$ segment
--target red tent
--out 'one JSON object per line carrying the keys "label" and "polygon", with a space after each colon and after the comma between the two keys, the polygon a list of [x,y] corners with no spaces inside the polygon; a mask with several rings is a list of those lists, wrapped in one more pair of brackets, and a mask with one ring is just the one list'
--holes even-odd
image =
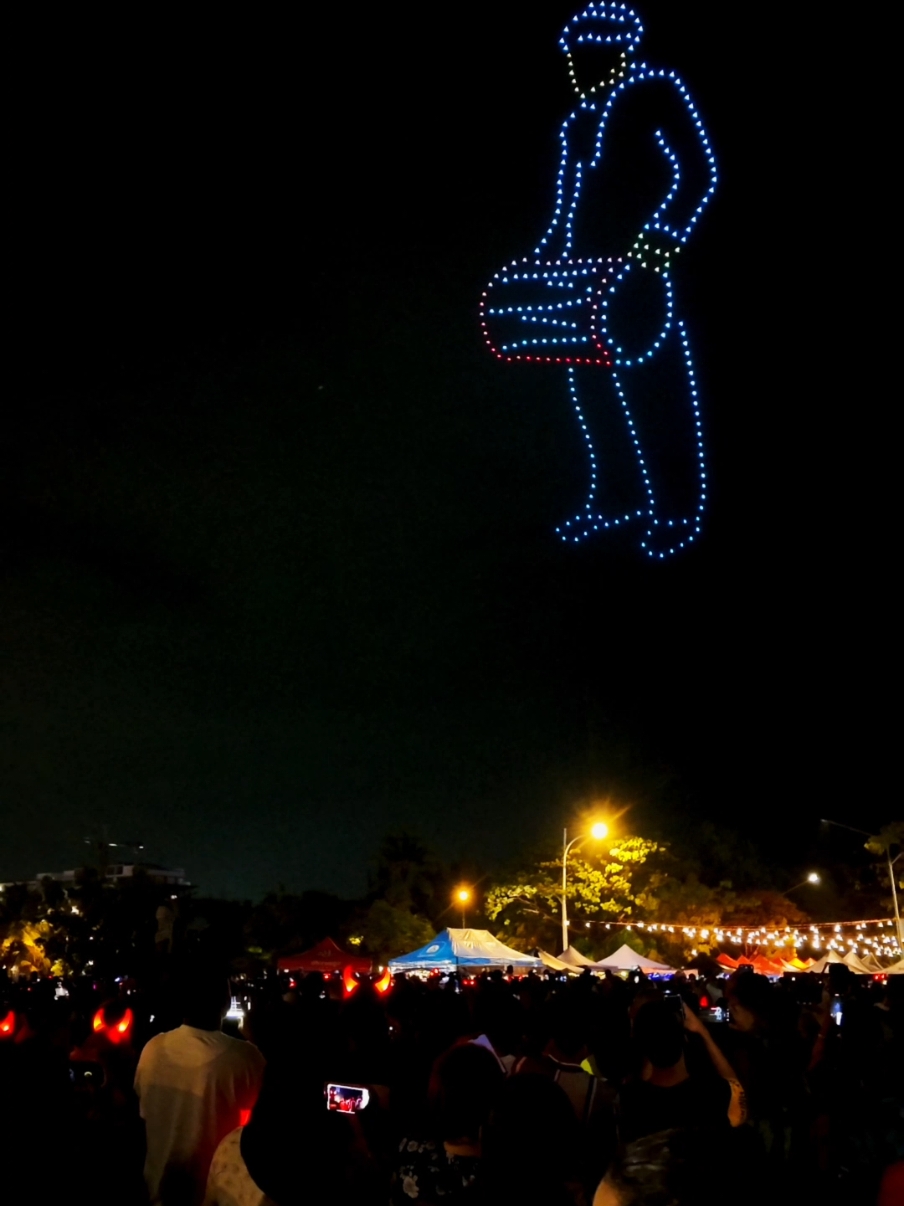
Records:
{"label": "red tent", "polygon": [[324,973],[339,972],[349,967],[355,972],[370,973],[372,969],[372,960],[366,956],[354,955],[345,952],[330,938],[326,938],[307,951],[278,959],[278,970],[283,971],[311,972],[316,971]]}
{"label": "red tent", "polygon": [[768,959],[764,956],[758,955],[752,958],[742,955],[736,960],[723,953],[718,956],[716,961],[725,968],[732,970],[745,966],[750,966],[757,973],[769,976],[781,975],[784,970],[780,962]]}

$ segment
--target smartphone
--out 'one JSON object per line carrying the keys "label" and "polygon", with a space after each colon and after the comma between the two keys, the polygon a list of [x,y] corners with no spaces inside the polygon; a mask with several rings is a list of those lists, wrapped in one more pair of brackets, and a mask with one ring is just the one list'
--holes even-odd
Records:
{"label": "smartphone", "polygon": [[721,1023],[725,1020],[722,1006],[713,1006],[710,1010],[710,1017],[713,1023]]}
{"label": "smartphone", "polygon": [[841,1026],[843,1014],[842,1002],[840,998],[836,997],[832,1002],[830,1008],[830,1012],[836,1025]]}
{"label": "smartphone", "polygon": [[684,1016],[684,1003],[680,994],[673,992],[665,992],[664,998],[670,1009],[682,1017]]}
{"label": "smartphone", "polygon": [[349,1114],[355,1114],[367,1107],[370,1099],[370,1093],[367,1088],[359,1086],[353,1086],[328,1083],[326,1087],[326,1105],[328,1110]]}

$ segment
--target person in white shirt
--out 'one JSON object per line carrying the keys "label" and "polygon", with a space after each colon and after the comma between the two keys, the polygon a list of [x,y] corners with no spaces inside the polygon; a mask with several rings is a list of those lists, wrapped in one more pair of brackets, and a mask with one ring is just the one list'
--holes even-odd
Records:
{"label": "person in white shirt", "polygon": [[186,982],[184,1025],[150,1039],[142,1052],[135,1075],[135,1089],[146,1131],[145,1181],[152,1206],[197,1206],[203,1199],[208,1172],[216,1147],[229,1132],[246,1121],[260,1090],[265,1058],[253,1044],[224,1035],[219,1028],[228,1000],[228,985],[224,974],[202,967],[191,970]]}

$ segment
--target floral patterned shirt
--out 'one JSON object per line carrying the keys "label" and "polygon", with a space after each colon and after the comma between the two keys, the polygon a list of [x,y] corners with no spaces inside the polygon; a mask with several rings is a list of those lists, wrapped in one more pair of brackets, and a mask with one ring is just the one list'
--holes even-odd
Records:
{"label": "floral patterned shirt", "polygon": [[392,1206],[406,1206],[415,1201],[433,1206],[439,1203],[466,1203],[472,1200],[480,1162],[478,1157],[450,1155],[443,1144],[432,1140],[422,1141],[407,1138],[402,1140],[392,1186]]}

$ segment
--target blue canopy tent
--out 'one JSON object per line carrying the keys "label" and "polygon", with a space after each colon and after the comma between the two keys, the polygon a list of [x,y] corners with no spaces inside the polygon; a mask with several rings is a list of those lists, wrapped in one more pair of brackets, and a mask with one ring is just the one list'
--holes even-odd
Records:
{"label": "blue canopy tent", "polygon": [[524,954],[509,947],[494,937],[489,931],[466,928],[449,928],[444,930],[425,946],[391,961],[388,968],[392,974],[411,971],[429,971],[452,972],[461,970],[512,967],[515,972],[543,968],[541,960]]}

